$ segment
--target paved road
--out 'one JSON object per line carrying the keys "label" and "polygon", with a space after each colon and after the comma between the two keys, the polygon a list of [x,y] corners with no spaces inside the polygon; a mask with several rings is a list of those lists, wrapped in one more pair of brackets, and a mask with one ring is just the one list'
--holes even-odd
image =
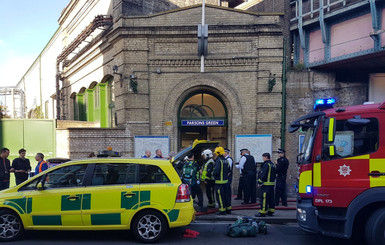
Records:
{"label": "paved road", "polygon": [[[344,245],[353,244],[352,241],[305,233],[298,228],[298,225],[294,223],[281,225],[278,224],[268,225],[268,234],[255,237],[241,238],[231,238],[226,235],[226,228],[229,223],[220,222],[216,223],[208,222],[196,222],[187,227],[173,229],[168,232],[165,238],[161,240],[158,244],[200,244],[221,245],[233,243],[237,245],[250,244],[262,244],[267,245],[274,244],[287,245],[285,244],[306,245]],[[28,244],[28,245],[35,244],[41,245],[50,244],[60,245],[79,244],[85,245],[108,244],[142,244],[135,241],[127,232],[121,231],[85,231],[81,232],[57,231],[36,231],[32,232],[28,232],[24,240],[7,244],[19,245]],[[197,238],[183,238],[182,235],[186,228],[201,232]]]}

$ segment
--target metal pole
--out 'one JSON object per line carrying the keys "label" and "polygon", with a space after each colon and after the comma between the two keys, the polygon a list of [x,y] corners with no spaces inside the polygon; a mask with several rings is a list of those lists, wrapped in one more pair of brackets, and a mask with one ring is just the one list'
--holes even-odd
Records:
{"label": "metal pole", "polygon": [[[205,0],[202,0],[202,28],[204,28],[205,22]],[[204,55],[201,55],[201,71],[203,74],[204,70]],[[202,38],[204,38],[203,36]]]}

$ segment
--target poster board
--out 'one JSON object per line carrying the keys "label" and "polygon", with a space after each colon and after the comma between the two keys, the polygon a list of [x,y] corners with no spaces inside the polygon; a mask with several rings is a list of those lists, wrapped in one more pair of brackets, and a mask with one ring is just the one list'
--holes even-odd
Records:
{"label": "poster board", "polygon": [[271,156],[272,154],[272,135],[236,135],[235,138],[235,149],[236,155],[235,153],[236,162],[239,162],[241,156],[240,155],[240,150],[244,148],[247,148],[250,152],[250,154],[254,157],[256,162],[263,162],[262,158],[262,154],[265,153],[270,153]]}
{"label": "poster board", "polygon": [[169,137],[167,136],[135,136],[134,139],[134,157],[137,158],[141,158],[144,154],[146,150],[150,150],[151,152],[151,157],[149,158],[154,158],[156,149],[161,149],[163,157],[167,158],[169,154],[170,147],[169,146]]}

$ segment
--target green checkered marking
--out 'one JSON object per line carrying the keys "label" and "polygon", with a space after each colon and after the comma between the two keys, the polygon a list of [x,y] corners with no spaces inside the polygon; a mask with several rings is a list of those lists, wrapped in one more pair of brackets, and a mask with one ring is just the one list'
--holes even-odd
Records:
{"label": "green checkered marking", "polygon": [[29,198],[28,199],[24,197],[25,198],[11,199],[5,200],[4,204],[7,205],[8,205],[14,208],[21,214],[30,213],[32,208],[32,200],[33,199]]}
{"label": "green checkered marking", "polygon": [[74,195],[63,195],[61,198],[61,211],[75,211],[79,210],[80,212],[81,208],[82,196],[81,194],[79,194],[75,195],[79,199],[73,200],[67,199],[71,196],[74,196]]}
{"label": "green checkered marking", "polygon": [[33,224],[34,225],[48,225],[46,226],[53,225],[62,225],[61,216],[59,215],[49,215],[45,216],[32,216]]}
{"label": "green checkered marking", "polygon": [[179,209],[174,209],[172,210],[164,210],[167,214],[169,218],[170,222],[174,222],[178,219],[180,211]]}
{"label": "green checkered marking", "polygon": [[123,196],[128,192],[121,192],[121,208],[124,208],[128,210],[132,209],[136,209],[138,208],[139,196],[139,191],[133,191],[132,193],[136,195],[134,196],[129,197]]}
{"label": "green checkered marking", "polygon": [[91,224],[94,225],[120,225],[121,223],[121,217],[120,213],[114,213],[110,214],[91,214]]}

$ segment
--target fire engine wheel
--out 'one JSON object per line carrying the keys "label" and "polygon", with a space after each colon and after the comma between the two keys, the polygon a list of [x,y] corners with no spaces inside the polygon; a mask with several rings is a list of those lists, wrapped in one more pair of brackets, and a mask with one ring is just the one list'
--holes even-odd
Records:
{"label": "fire engine wheel", "polygon": [[22,222],[18,215],[11,211],[5,210],[1,210],[0,213],[0,241],[3,242],[12,241],[20,239],[22,237],[24,230]]}
{"label": "fire engine wheel", "polygon": [[144,210],[137,215],[133,221],[132,226],[132,231],[135,237],[142,242],[150,243],[158,241],[165,233],[168,227],[167,221],[163,215],[157,211],[153,210]]}
{"label": "fire engine wheel", "polygon": [[382,208],[377,210],[369,217],[365,229],[365,235],[368,245],[384,245],[385,243],[385,208]]}

